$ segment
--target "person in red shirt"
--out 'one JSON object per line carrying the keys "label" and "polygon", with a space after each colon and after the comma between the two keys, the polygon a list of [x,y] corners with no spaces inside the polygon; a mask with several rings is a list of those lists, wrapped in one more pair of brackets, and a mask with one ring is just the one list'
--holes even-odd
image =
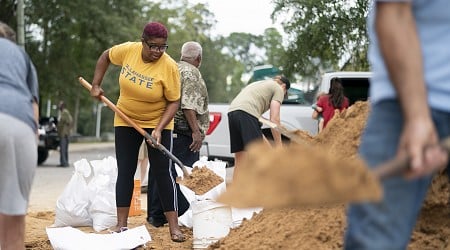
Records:
{"label": "person in red shirt", "polygon": [[322,115],[324,120],[323,128],[325,128],[327,124],[333,117],[337,108],[340,112],[349,107],[349,102],[348,98],[344,96],[344,90],[340,78],[332,78],[328,94],[321,96],[317,102],[317,107],[320,107],[322,111]]}

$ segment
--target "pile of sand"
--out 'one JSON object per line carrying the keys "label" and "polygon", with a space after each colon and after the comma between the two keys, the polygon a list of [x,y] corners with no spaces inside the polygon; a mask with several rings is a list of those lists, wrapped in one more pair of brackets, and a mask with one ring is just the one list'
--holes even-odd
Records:
{"label": "pile of sand", "polygon": [[202,195],[209,191],[215,187],[225,181],[213,171],[205,166],[201,167],[195,166],[192,170],[191,176],[186,176],[182,179],[177,180],[177,184],[178,183],[187,187],[191,190],[198,195]]}

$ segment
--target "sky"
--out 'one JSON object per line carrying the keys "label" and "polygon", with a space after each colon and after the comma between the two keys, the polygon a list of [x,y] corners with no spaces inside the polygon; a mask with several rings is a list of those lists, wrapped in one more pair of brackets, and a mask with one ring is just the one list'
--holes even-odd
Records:
{"label": "sky", "polygon": [[226,36],[233,32],[241,32],[250,33],[261,36],[266,28],[274,27],[277,28],[280,33],[282,33],[281,25],[272,23],[270,16],[275,6],[271,2],[271,0],[188,0],[189,2],[194,4],[199,3],[203,3],[208,5],[210,10],[214,15],[217,21],[213,34],[217,34]]}

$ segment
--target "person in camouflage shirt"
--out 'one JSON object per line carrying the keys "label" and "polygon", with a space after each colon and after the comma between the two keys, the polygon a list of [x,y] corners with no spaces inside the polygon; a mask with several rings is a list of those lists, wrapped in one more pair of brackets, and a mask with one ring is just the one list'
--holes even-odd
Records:
{"label": "person in camouflage shirt", "polygon": [[182,46],[181,55],[181,60],[178,64],[181,81],[181,95],[180,106],[175,116],[174,139],[174,154],[186,165],[191,166],[195,161],[199,160],[199,152],[209,126],[208,95],[207,88],[199,70],[202,59],[202,48],[200,44],[196,42],[187,42]]}

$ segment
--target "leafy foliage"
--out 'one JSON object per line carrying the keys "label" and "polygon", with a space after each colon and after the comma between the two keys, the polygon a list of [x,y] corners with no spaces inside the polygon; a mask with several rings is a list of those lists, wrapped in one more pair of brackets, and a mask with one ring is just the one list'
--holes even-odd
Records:
{"label": "leafy foliage", "polygon": [[286,55],[296,55],[294,56],[285,57],[285,71],[292,73],[298,73],[304,76],[314,76],[328,70],[341,70],[344,68],[355,70],[368,70],[366,54],[368,41],[365,27],[368,10],[368,0],[358,0],[354,1],[348,0],[335,1],[321,0],[274,0],[276,7],[272,15],[275,17],[288,16],[283,23],[283,27],[292,39],[289,44]]}
{"label": "leafy foliage", "polygon": [[1,21],[7,24],[11,27],[16,27],[17,25],[17,20],[16,15],[17,15],[16,11],[17,5],[17,1],[13,0],[0,0],[0,7],[1,5],[0,12],[0,21]]}

